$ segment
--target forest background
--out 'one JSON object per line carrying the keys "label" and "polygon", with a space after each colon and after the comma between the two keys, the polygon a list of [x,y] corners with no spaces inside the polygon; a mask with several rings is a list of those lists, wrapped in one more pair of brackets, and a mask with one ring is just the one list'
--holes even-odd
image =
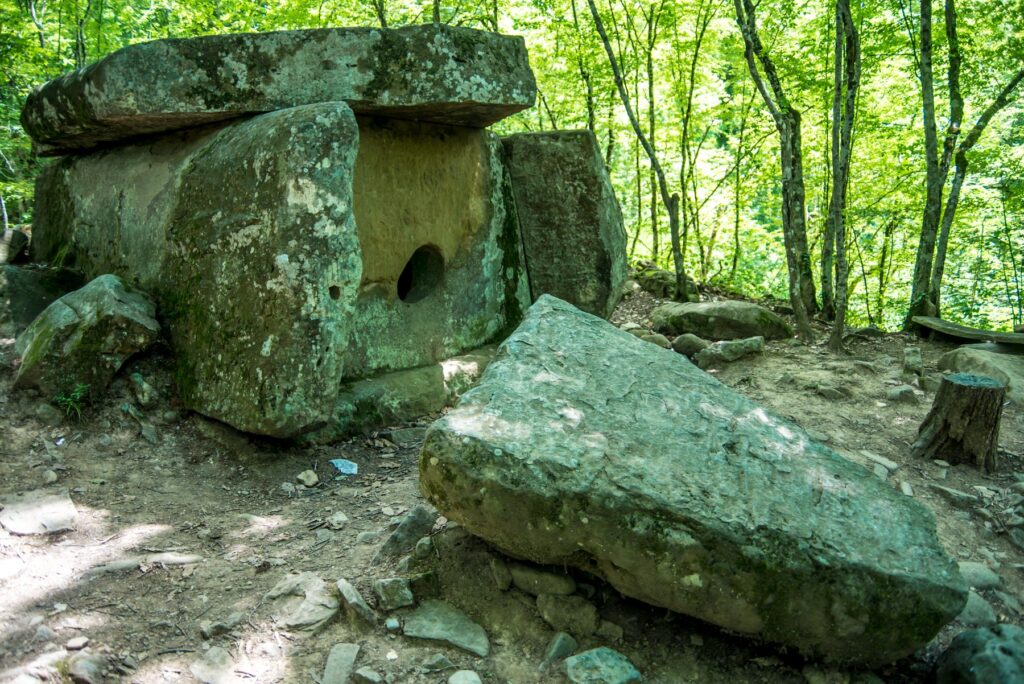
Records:
{"label": "forest background", "polygon": [[[756,5],[750,0],[320,0],[188,0],[0,0],[0,210],[9,225],[31,223],[34,177],[45,160],[35,158],[19,122],[20,109],[31,88],[126,45],[152,39],[235,32],[359,25],[397,26],[435,21],[525,36],[539,91],[537,106],[497,124],[497,133],[590,127],[599,140],[624,215],[631,261],[649,260],[701,283],[755,298],[799,299],[801,273],[813,289],[808,313],[833,317],[840,281],[848,281],[848,323],[899,329],[910,311],[929,313],[925,295],[929,278],[942,289],[931,293],[943,318],[998,330],[1024,323],[1024,0],[945,0],[932,11],[932,0],[775,0]],[[935,280],[933,247],[919,250],[922,230],[948,234],[944,266]],[[787,253],[786,231],[802,217],[807,247]],[[793,128],[803,182],[800,196],[793,192]]]}

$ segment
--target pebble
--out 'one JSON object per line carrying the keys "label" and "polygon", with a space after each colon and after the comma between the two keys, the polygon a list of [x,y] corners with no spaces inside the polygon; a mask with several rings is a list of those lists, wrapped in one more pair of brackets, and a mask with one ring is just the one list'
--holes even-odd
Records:
{"label": "pebble", "polygon": [[373,590],[378,602],[379,608],[385,611],[390,611],[400,608],[413,605],[415,601],[408,580],[404,578],[395,577],[376,580],[373,584]]}
{"label": "pebble", "polygon": [[296,478],[297,482],[308,488],[316,486],[319,482],[319,476],[312,470],[305,470],[297,475]]}
{"label": "pebble", "polygon": [[420,670],[421,672],[426,674],[445,671],[456,668],[455,664],[443,654],[435,654],[422,663]]}
{"label": "pebble", "polygon": [[325,520],[326,527],[332,530],[339,530],[345,527],[349,521],[349,519],[345,513],[339,511],[334,513]]}
{"label": "pebble", "polygon": [[563,670],[571,684],[630,684],[643,681],[640,673],[625,655],[606,647],[599,647],[568,658],[563,663]]}
{"label": "pebble", "polygon": [[893,471],[899,468],[899,464],[889,459],[882,456],[866,450],[861,450],[859,453],[873,463],[880,465],[890,471]]}
{"label": "pebble", "polygon": [[385,623],[385,627],[388,631],[393,633],[400,631],[401,627],[401,621],[396,617],[391,616],[386,619]]}
{"label": "pebble", "polygon": [[42,477],[44,484],[52,484],[58,482],[58,476],[56,472],[50,469],[48,469],[42,472]]}
{"label": "pebble", "polygon": [[914,494],[912,486],[908,481],[904,480],[900,482],[900,486],[901,490],[904,495],[912,497]]}
{"label": "pebble", "polygon": [[838,401],[844,399],[845,397],[843,393],[834,387],[825,385],[817,386],[817,393],[824,398],[830,401]]}
{"label": "pebble", "polygon": [[577,641],[569,634],[564,632],[557,632],[547,646],[543,660],[540,667],[542,671],[571,655],[577,649],[578,645]]}
{"label": "pebble", "polygon": [[354,669],[355,662],[360,649],[359,645],[352,643],[338,643],[331,648],[320,684],[347,684]]}
{"label": "pebble", "polygon": [[913,404],[918,404],[918,398],[913,387],[909,385],[901,385],[887,391],[885,400],[896,403]]}
{"label": "pebble", "polygon": [[201,636],[205,639],[209,639],[219,635],[228,633],[244,621],[244,614],[240,612],[232,612],[223,622],[202,621],[199,628]]}
{"label": "pebble", "polygon": [[45,642],[53,641],[56,637],[56,633],[48,627],[44,625],[40,625],[36,630],[34,637],[34,641]]}
{"label": "pebble", "polygon": [[424,560],[430,557],[434,549],[432,539],[428,536],[424,536],[415,544],[413,555],[418,560]]}
{"label": "pebble", "polygon": [[368,667],[360,667],[352,676],[351,681],[357,684],[384,684],[384,680],[382,676],[374,670]]}
{"label": "pebble", "polygon": [[58,426],[63,423],[64,417],[62,413],[55,407],[48,403],[40,403],[35,410],[35,415],[40,421],[49,426]]}
{"label": "pebble", "polygon": [[363,598],[357,589],[346,579],[339,579],[336,584],[341,595],[342,603],[351,619],[358,619],[372,626],[376,626],[378,621],[376,614]]}
{"label": "pebble", "polygon": [[76,684],[103,684],[106,680],[103,674],[108,665],[108,660],[105,655],[85,649],[77,652],[70,658],[67,664],[67,673]]}
{"label": "pebble", "polygon": [[889,474],[889,470],[883,466],[879,464],[874,464],[873,468],[873,472],[875,476],[884,481],[888,478]]}
{"label": "pebble", "polygon": [[88,637],[82,636],[70,638],[65,644],[65,648],[70,651],[75,651],[80,650],[86,647],[90,641]]}
{"label": "pebble", "polygon": [[483,684],[479,676],[475,671],[469,670],[459,670],[451,675],[448,679],[448,684]]}

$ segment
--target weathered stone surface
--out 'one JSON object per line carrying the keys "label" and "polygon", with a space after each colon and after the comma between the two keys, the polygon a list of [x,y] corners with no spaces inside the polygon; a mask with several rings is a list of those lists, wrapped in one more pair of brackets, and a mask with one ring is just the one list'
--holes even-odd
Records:
{"label": "weathered stone surface", "polygon": [[618,652],[606,647],[592,649],[566,659],[562,668],[571,684],[631,684],[643,681],[641,674],[627,657]]}
{"label": "weathered stone surface", "polygon": [[359,644],[349,643],[338,643],[331,648],[320,684],[348,684],[354,669],[360,648]]}
{"label": "weathered stone surface", "polygon": [[701,337],[716,340],[728,340],[761,336],[768,340],[792,337],[792,329],[782,318],[762,306],[742,301],[723,300],[719,301],[692,303],[666,303],[654,309],[651,315],[654,327],[657,331],[667,334],[693,333]]}
{"label": "weathered stone surface", "polygon": [[32,268],[0,264],[0,336],[17,336],[28,327],[38,314],[58,298],[82,286],[83,282],[80,275],[75,272],[65,269]]}
{"label": "weathered stone surface", "polygon": [[689,333],[685,333],[676,337],[672,341],[672,346],[673,350],[688,357],[692,357],[702,350],[708,347],[710,343],[696,335]]}
{"label": "weathered stone surface", "polygon": [[547,564],[575,566],[603,577],[627,595],[745,633],[796,646],[804,652],[844,660],[881,664],[913,652],[960,612],[968,593],[955,565],[938,543],[934,520],[926,508],[810,438],[801,429],[773,415],[704,374],[679,355],[664,353],[554,298],[542,297],[501,349],[476,388],[464,395],[458,406],[429,429],[420,457],[421,489],[443,514],[511,555]]}
{"label": "weathered stone surface", "polygon": [[1024,356],[996,353],[968,347],[962,347],[946,353],[940,359],[938,365],[940,370],[975,374],[990,377],[1007,385],[1007,397],[1017,404],[1024,406]]}
{"label": "weathered stone surface", "polygon": [[530,286],[534,300],[545,293],[561,298],[590,313],[608,318],[619,301],[627,274],[626,237],[620,208],[613,191],[597,141],[590,130],[518,134],[504,139],[529,273]]}
{"label": "weathered stone surface", "polygon": [[539,594],[536,601],[538,610],[544,620],[555,630],[568,632],[581,638],[590,636],[597,630],[600,620],[597,608],[591,603],[581,596],[573,595]]}
{"label": "weathered stone surface", "polygon": [[264,600],[274,602],[274,612],[277,619],[285,628],[304,631],[317,631],[326,625],[338,612],[340,608],[339,593],[338,589],[324,581],[316,573],[303,572],[288,575],[264,595]]}
{"label": "weathered stone surface", "polygon": [[694,361],[700,368],[705,369],[721,366],[752,354],[763,353],[765,348],[764,338],[759,336],[738,340],[725,340],[717,342],[701,350],[694,355]]}
{"label": "weathered stone surface", "polygon": [[22,113],[22,123],[42,154],[59,154],[143,135],[180,129],[250,114],[278,110],[300,105],[337,101],[346,102],[358,113],[477,127],[485,126],[534,104],[536,86],[522,38],[442,25],[429,24],[395,29],[337,28],[160,40],[128,46],[93,64],[41,86],[31,93]]}
{"label": "weathered stone surface", "polygon": [[158,336],[160,327],[155,318],[155,307],[147,295],[126,285],[114,275],[103,275],[50,304],[17,339],[16,348],[22,359],[15,380],[15,388],[34,387],[51,397],[63,394],[70,395],[78,385],[85,385],[88,392],[95,395],[107,386],[117,371],[129,356],[148,347]]}
{"label": "weathered stone surface", "polygon": [[940,657],[936,666],[936,684],[986,684],[998,682],[1024,682],[1024,629],[1012,624],[1001,624],[990,628],[982,628],[959,633]]}
{"label": "weathered stone surface", "polygon": [[[341,389],[341,382],[432,364],[503,337],[519,320],[530,298],[499,138],[477,129],[372,119],[356,121],[343,103],[329,103],[284,110],[214,129],[166,136],[155,142],[65,159],[48,167],[38,179],[34,251],[37,260],[75,265],[87,274],[114,272],[152,292],[167,315],[185,397],[191,408],[245,431],[287,437],[326,425],[326,440],[427,412],[444,407],[428,381],[416,383],[427,390],[381,397],[380,411],[369,410],[381,394],[379,385]],[[444,384],[454,392],[469,383],[441,368]],[[112,175],[134,179],[129,187],[100,181]]]}
{"label": "weathered stone surface", "polygon": [[0,234],[0,264],[12,264],[21,263],[26,260],[28,253],[28,247],[30,240],[29,235],[25,232],[16,228],[11,228]]}
{"label": "weathered stone surface", "polygon": [[483,657],[489,654],[489,641],[483,628],[462,612],[446,603],[434,600],[429,600],[424,602],[406,617],[403,629],[405,636],[444,642]]}

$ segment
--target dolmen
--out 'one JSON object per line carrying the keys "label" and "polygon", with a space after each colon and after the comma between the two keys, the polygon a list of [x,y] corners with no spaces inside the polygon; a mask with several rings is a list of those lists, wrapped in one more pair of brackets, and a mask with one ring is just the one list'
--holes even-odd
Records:
{"label": "dolmen", "polygon": [[567,131],[499,137],[485,127],[533,105],[537,90],[522,38],[436,24],[392,29],[344,28],[162,40],[130,46],[34,90],[25,104],[21,120],[40,154],[59,157],[38,177],[31,249],[32,260],[79,270],[88,279],[111,273],[154,298],[176,359],[178,391],[186,406],[247,432],[279,437],[346,432],[353,411],[335,409],[339,394],[353,395],[352,383],[431,365],[506,337],[534,299],[548,290],[599,316],[610,316],[627,273],[622,217],[592,133]]}
{"label": "dolmen", "polygon": [[812,657],[873,667],[909,655],[928,642],[965,607],[968,591],[956,565],[939,543],[934,519],[926,507],[811,438],[803,430],[742,397],[671,350],[661,349],[547,294],[533,304],[520,326],[502,345],[477,385],[427,431],[419,462],[422,494],[445,516],[510,555],[542,564],[574,567],[603,578],[627,596],[704,620],[740,634],[788,645]]}

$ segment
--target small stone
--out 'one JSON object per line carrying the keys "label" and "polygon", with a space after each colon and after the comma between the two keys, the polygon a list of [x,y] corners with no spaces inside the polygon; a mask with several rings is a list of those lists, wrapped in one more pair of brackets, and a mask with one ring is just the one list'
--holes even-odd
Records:
{"label": "small stone", "polygon": [[334,513],[326,519],[325,524],[328,529],[333,530],[339,530],[344,528],[350,520],[345,513],[339,511]]}
{"label": "small stone", "polygon": [[480,677],[475,671],[467,670],[459,670],[452,674],[448,679],[448,684],[482,684]]}
{"label": "small stone", "polygon": [[653,334],[648,334],[641,337],[643,341],[651,343],[663,348],[668,349],[672,349],[672,343],[664,335],[657,333],[651,333]]}
{"label": "small stone", "polygon": [[912,497],[914,494],[912,486],[908,481],[902,480],[900,483],[900,487],[901,491],[904,495]]}
{"label": "small stone", "polygon": [[928,483],[931,488],[942,495],[951,503],[963,508],[969,508],[978,503],[979,499],[975,496],[962,491],[932,483]]}
{"label": "small stone", "polygon": [[941,459],[933,459],[933,463],[937,466],[941,468],[949,468],[950,464],[946,461]]}
{"label": "small stone", "polygon": [[372,562],[376,564],[388,558],[401,556],[409,552],[420,538],[430,533],[436,520],[436,514],[422,505],[418,505],[409,511],[392,534],[385,542],[374,557]]}
{"label": "small stone", "polygon": [[929,393],[933,393],[937,392],[941,384],[942,377],[941,374],[931,374],[920,377],[919,384],[922,390]]}
{"label": "small stone", "polygon": [[132,388],[136,399],[143,408],[150,408],[155,404],[158,397],[156,390],[147,382],[141,374],[136,372],[130,375],[130,380],[132,384]]}
{"label": "small stone", "polygon": [[393,443],[403,446],[406,445],[421,443],[425,437],[426,431],[426,427],[412,427],[408,428],[403,428],[395,429],[390,432],[390,438]]}
{"label": "small stone", "polygon": [[428,558],[432,555],[434,548],[432,540],[430,537],[426,536],[419,540],[414,548],[413,555],[418,560],[424,560]]}
{"label": "small stone", "polygon": [[385,627],[388,632],[394,633],[400,631],[401,627],[401,622],[397,617],[391,616],[386,619],[385,623]]}
{"label": "small stone", "polygon": [[383,535],[383,530],[374,530],[372,531],[365,531],[358,534],[355,540],[357,544],[369,544],[378,540]]}
{"label": "small stone", "polygon": [[337,581],[337,587],[341,595],[342,603],[350,619],[358,619],[372,626],[376,626],[378,621],[376,614],[354,586],[344,578]]}
{"label": "small stone", "polygon": [[886,400],[894,403],[913,404],[918,404],[918,398],[912,386],[908,385],[901,385],[887,391],[886,396]]}
{"label": "small stone", "polygon": [[840,391],[834,387],[826,385],[821,385],[817,387],[817,393],[828,401],[838,401],[844,399],[845,395]]}
{"label": "small stone", "polygon": [[200,634],[205,639],[209,639],[222,634],[226,634],[239,625],[244,619],[244,614],[240,612],[234,612],[228,616],[226,620],[220,622],[202,621],[200,624]]}
{"label": "small stone", "polygon": [[576,591],[576,583],[572,578],[562,573],[553,572],[537,566],[527,565],[520,563],[512,563],[508,565],[513,584],[522,591],[535,596],[542,594],[569,595]]}
{"label": "small stone", "polygon": [[899,468],[899,464],[889,459],[869,451],[863,450],[858,452],[873,463],[880,465],[890,471],[893,471]]}
{"label": "small stone", "polygon": [[406,617],[403,631],[406,636],[444,642],[485,658],[490,651],[489,640],[484,629],[459,610],[441,601],[430,600],[424,602],[415,610]]}
{"label": "small stone", "polygon": [[622,640],[624,635],[623,629],[617,624],[607,620],[601,620],[599,625],[595,633],[596,636],[611,642],[616,643]]}
{"label": "small stone", "polygon": [[996,624],[997,618],[995,611],[987,601],[973,590],[969,592],[967,603],[958,618],[964,624],[970,626],[987,627]]}
{"label": "small stone", "polygon": [[46,425],[51,426],[58,426],[62,424],[65,416],[55,407],[48,403],[40,403],[35,410],[35,414],[38,419]]}
{"label": "small stone", "polygon": [[263,596],[265,601],[275,601],[275,618],[287,629],[314,632],[322,628],[335,617],[340,608],[340,603],[336,589],[312,572],[302,572],[287,575]]}
{"label": "small stone", "polygon": [[653,334],[653,331],[641,327],[631,328],[632,329],[627,330],[630,334],[636,336],[634,337],[642,338]]}
{"label": "small stone", "polygon": [[97,437],[96,445],[96,449],[100,451],[105,451],[110,448],[113,443],[113,439],[109,434],[103,433]]}
{"label": "small stone", "polygon": [[88,637],[82,636],[70,638],[65,644],[65,648],[70,651],[75,651],[80,650],[86,647],[90,641]]}
{"label": "small stone", "polygon": [[558,632],[551,640],[546,649],[544,658],[539,669],[543,671],[572,654],[578,646],[577,641],[569,634],[565,632]]}
{"label": "small stone", "polygon": [[36,629],[33,640],[39,642],[49,642],[55,640],[57,634],[51,629],[45,625],[41,625]]}
{"label": "small stone", "polygon": [[883,466],[879,464],[875,464],[873,467],[873,471],[874,475],[883,481],[887,479],[889,475],[889,471]]}
{"label": "small stone", "polygon": [[964,579],[970,587],[981,590],[998,588],[1001,584],[1001,578],[990,567],[983,563],[968,561],[959,562],[959,570]]}
{"label": "small stone", "polygon": [[727,364],[749,355],[763,353],[765,348],[765,339],[759,336],[742,339],[718,341],[694,355],[694,361],[701,369],[708,369]]}
{"label": "small stone", "polygon": [[42,477],[44,484],[52,484],[58,482],[58,476],[56,472],[50,469],[48,469],[42,472]]}
{"label": "small stone", "polygon": [[106,680],[103,674],[109,664],[107,656],[101,653],[93,652],[88,649],[84,649],[75,653],[67,663],[67,672],[73,682],[77,684],[103,684]]}
{"label": "small stone", "polygon": [[347,684],[354,669],[355,662],[360,649],[359,645],[352,643],[340,643],[333,646],[330,651],[320,684]]}
{"label": "small stone", "polygon": [[420,670],[421,672],[426,674],[444,671],[457,668],[452,661],[442,654],[435,654],[422,663]]}
{"label": "small stone", "polygon": [[908,374],[920,376],[923,372],[924,364],[920,348],[915,346],[906,346],[903,351],[904,358],[903,367],[903,371]]}
{"label": "small stone", "polygon": [[685,333],[676,337],[672,341],[672,347],[675,351],[688,357],[692,357],[704,349],[708,347],[711,343],[691,333]]}
{"label": "small stone", "polygon": [[499,590],[506,591],[512,586],[513,578],[508,566],[502,557],[495,556],[490,559],[490,568],[496,585]]}
{"label": "small stone", "polygon": [[573,684],[629,684],[642,681],[642,676],[632,663],[623,654],[606,647],[599,647],[565,659],[563,669],[569,681]]}
{"label": "small stone", "polygon": [[384,684],[385,681],[379,673],[368,667],[360,667],[352,676],[352,681],[356,684]]}
{"label": "small stone", "polygon": [[568,632],[578,637],[588,637],[596,631],[599,623],[599,615],[596,607],[581,596],[575,595],[568,596],[549,594],[542,594],[537,597],[537,607],[543,619],[556,630]]}
{"label": "small stone", "polygon": [[234,663],[228,651],[220,646],[211,646],[201,657],[194,661],[190,667],[191,674],[204,684],[226,684],[234,680]]}
{"label": "small stone", "polygon": [[319,482],[319,476],[312,470],[306,470],[297,475],[296,479],[299,483],[308,488],[316,486]]}
{"label": "small stone", "polygon": [[373,590],[378,602],[379,608],[385,611],[389,611],[404,607],[413,605],[415,601],[407,579],[395,577],[377,580],[373,585]]}
{"label": "small stone", "polygon": [[151,444],[159,444],[160,440],[159,435],[154,425],[148,421],[144,420],[140,422],[140,434],[145,441]]}

